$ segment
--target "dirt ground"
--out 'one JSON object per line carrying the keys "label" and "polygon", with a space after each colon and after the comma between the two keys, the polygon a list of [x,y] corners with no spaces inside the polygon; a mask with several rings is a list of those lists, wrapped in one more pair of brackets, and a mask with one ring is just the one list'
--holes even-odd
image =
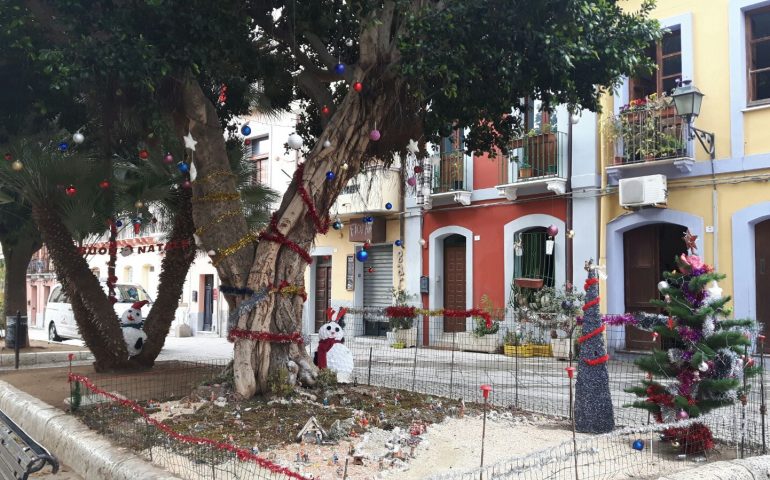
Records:
{"label": "dirt ground", "polygon": [[[31,340],[29,347],[20,349],[20,353],[37,353],[53,351],[85,351],[89,350],[85,347],[76,346],[38,340]],[[14,354],[14,348],[6,348],[4,339],[0,339],[0,354]]]}

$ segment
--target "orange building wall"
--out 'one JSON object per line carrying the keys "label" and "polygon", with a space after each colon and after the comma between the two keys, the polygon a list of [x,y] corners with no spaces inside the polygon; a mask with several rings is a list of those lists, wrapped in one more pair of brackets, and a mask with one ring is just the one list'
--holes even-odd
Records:
{"label": "orange building wall", "polygon": [[501,167],[505,167],[508,161],[500,153],[494,158],[490,158],[488,154],[483,155],[474,157],[473,170],[474,189],[478,189],[491,188],[506,182],[500,181],[501,175]]}
{"label": "orange building wall", "polygon": [[[423,238],[427,241],[431,233],[438,228],[453,225],[464,227],[472,231],[474,236],[481,236],[479,241],[473,241],[473,274],[474,282],[473,297],[474,305],[479,305],[482,294],[487,294],[496,306],[503,307],[508,299],[503,287],[504,265],[504,248],[513,248],[504,244],[504,225],[520,217],[531,214],[547,214],[565,221],[566,215],[566,201],[555,197],[550,199],[512,204],[503,200],[496,200],[475,203],[470,207],[438,209],[425,212],[423,222]],[[428,248],[423,248],[423,275],[428,275],[429,263],[429,255]],[[427,295],[423,295],[423,304],[427,305]],[[474,171],[474,183],[478,185],[477,179]]]}

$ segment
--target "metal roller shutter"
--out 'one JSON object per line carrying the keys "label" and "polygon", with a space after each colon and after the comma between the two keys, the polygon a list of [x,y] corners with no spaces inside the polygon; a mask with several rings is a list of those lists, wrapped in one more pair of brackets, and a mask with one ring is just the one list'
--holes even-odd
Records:
{"label": "metal roller shutter", "polygon": [[[363,297],[364,307],[384,308],[392,304],[393,273],[393,246],[389,245],[373,246],[368,249],[369,259],[364,263],[363,278],[364,293]],[[379,319],[369,319],[365,317],[365,334],[384,336],[387,329],[387,323]],[[369,272],[370,268],[374,270]]]}

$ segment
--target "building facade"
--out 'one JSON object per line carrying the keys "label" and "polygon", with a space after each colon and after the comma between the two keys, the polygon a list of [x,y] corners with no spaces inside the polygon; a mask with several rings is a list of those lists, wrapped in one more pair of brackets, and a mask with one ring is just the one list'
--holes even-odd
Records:
{"label": "building facade", "polygon": [[[508,306],[518,289],[549,287],[564,288],[568,282],[580,283],[585,279],[584,262],[598,255],[598,191],[600,179],[597,168],[596,116],[588,111],[571,117],[563,106],[547,113],[536,101],[521,107],[526,134],[515,141],[508,156],[468,155],[464,153],[463,132],[457,130],[439,146],[436,153],[420,163],[415,187],[406,198],[405,229],[407,291],[419,293],[422,307],[432,310],[444,309],[463,310],[479,307],[484,296],[496,309]],[[446,345],[456,333],[468,334],[475,326],[473,319],[454,319],[437,316],[423,318],[420,341],[425,345]],[[570,207],[576,220],[569,230],[567,219]],[[568,255],[567,242],[571,242],[572,254]],[[502,336],[510,324],[498,331]]]}
{"label": "building facade", "polygon": [[[659,66],[654,74],[625,79],[619,90],[604,102],[605,115],[600,122],[602,170],[601,260],[607,267],[604,308],[611,313],[655,310],[648,300],[660,297],[656,287],[664,271],[674,268],[674,256],[685,251],[681,237],[687,228],[697,237],[698,254],[728,277],[720,286],[733,297],[735,318],[754,318],[763,324],[767,335],[770,316],[770,190],[766,182],[770,179],[770,30],[770,1],[740,0],[659,2],[653,14],[666,30],[660,44],[651,46],[647,53]],[[715,136],[715,147],[712,159],[708,138],[693,134],[682,117],[661,96],[670,93],[680,80],[690,80],[704,95],[702,109],[692,125]],[[618,348],[649,349],[655,344],[650,337],[631,327],[617,327]],[[637,8],[640,2],[631,1],[626,8]]]}

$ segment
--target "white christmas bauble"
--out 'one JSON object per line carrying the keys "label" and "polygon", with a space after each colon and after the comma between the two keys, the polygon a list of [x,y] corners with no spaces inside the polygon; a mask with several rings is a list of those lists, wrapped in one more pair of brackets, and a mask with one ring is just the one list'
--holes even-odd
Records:
{"label": "white christmas bauble", "polygon": [[216,251],[212,250],[210,250],[207,252],[209,256],[214,256],[216,255]]}
{"label": "white christmas bauble", "polygon": [[83,143],[85,138],[83,134],[79,132],[75,132],[77,133],[73,134],[73,142],[76,144],[81,144]]}
{"label": "white christmas bauble", "polygon": [[351,47],[352,47],[354,43],[352,39],[348,39],[346,42],[346,46]]}
{"label": "white christmas bauble", "polygon": [[722,298],[722,291],[723,291],[716,281],[711,281],[708,285],[706,289],[708,301],[709,303],[718,300]]}
{"label": "white christmas bauble", "polygon": [[343,171],[344,170],[348,170],[349,166],[347,163],[343,163],[341,167]]}
{"label": "white christmas bauble", "polygon": [[708,369],[709,368],[707,363],[705,362],[701,362],[698,368],[701,372],[706,372]]}
{"label": "white christmas bauble", "polygon": [[658,290],[661,292],[666,289],[671,287],[667,281],[663,280],[664,281],[659,282],[657,286]]}
{"label": "white christmas bauble", "polygon": [[328,139],[323,142],[323,146],[324,148],[328,148],[331,147],[331,143]]}
{"label": "white christmas bauble", "polygon": [[302,137],[295,133],[293,133],[288,137],[288,141],[287,142],[289,147],[293,149],[298,150],[303,147],[303,141]]}
{"label": "white christmas bauble", "polygon": [[418,242],[421,246],[425,246],[426,242],[425,240],[421,238]]}

